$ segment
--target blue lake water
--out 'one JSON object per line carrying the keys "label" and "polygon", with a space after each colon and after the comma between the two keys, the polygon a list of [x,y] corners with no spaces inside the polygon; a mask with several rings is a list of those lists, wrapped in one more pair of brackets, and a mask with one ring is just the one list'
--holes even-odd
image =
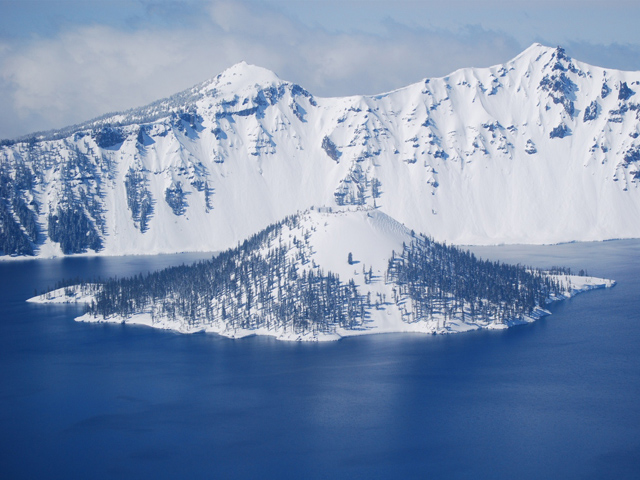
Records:
{"label": "blue lake water", "polygon": [[561,479],[639,478],[640,469],[640,240],[534,247],[473,248],[482,257],[539,266],[565,265],[619,281],[615,288],[587,293],[552,307],[554,314],[536,323],[497,332],[477,332],[453,336],[376,335],[323,344],[296,344],[255,337],[235,341],[207,334],[185,335],[133,326],[80,324],[73,321],[78,307],[30,305],[23,301],[61,278],[126,275],[205,257],[200,255],[112,258],[81,258],[0,263],[0,478],[18,479],[259,478],[432,478]]}

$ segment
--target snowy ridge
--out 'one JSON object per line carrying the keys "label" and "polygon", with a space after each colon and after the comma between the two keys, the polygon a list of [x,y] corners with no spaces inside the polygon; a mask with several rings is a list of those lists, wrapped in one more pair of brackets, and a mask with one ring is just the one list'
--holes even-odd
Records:
{"label": "snowy ridge", "polygon": [[[212,295],[196,295],[193,305],[177,312],[172,298],[179,298],[183,304],[190,301],[172,287],[189,278],[190,290],[200,291],[198,285],[192,285],[194,278],[201,280],[210,271],[203,267],[187,267],[182,274],[179,270],[166,270],[130,288],[136,292],[148,284],[154,285],[153,301],[145,302],[136,295],[126,313],[101,314],[94,311],[79,317],[77,321],[137,324],[189,333],[204,331],[235,338],[251,335],[269,335],[284,340],[317,341],[334,340],[347,336],[377,333],[410,332],[435,334],[454,333],[480,329],[501,329],[534,321],[549,313],[544,307],[548,304],[594,288],[611,287],[616,283],[612,280],[564,274],[542,274],[544,298],[518,310],[507,300],[495,304],[478,290],[471,299],[462,289],[459,297],[431,286],[431,307],[426,310],[419,296],[429,290],[417,282],[418,296],[411,293],[413,287],[397,274],[397,263],[405,263],[417,250],[408,253],[407,246],[411,244],[430,248],[427,238],[416,235],[379,210],[355,210],[336,212],[308,211],[290,218],[262,232],[231,254],[231,269],[224,267],[225,275],[216,277],[216,281],[204,280],[204,289],[209,292],[213,286],[231,282],[234,289],[220,288]],[[29,300],[40,303],[100,303],[101,286],[87,284],[58,289]],[[469,275],[463,263],[473,262],[468,255],[443,257],[449,247],[439,247],[429,255],[428,264],[441,268],[444,261],[445,277],[453,278]],[[308,289],[300,289],[300,279],[326,282],[325,274],[334,275],[333,291],[322,308],[314,307],[317,300]],[[489,290],[499,288],[501,272],[494,268],[488,284]],[[159,295],[157,286],[161,278],[172,278],[168,292]],[[334,297],[343,299],[336,309],[329,304]],[[329,286],[320,286],[316,291],[322,295]],[[283,262],[284,269],[273,268],[276,262]],[[524,290],[529,279],[524,279],[519,289]],[[288,311],[295,312],[291,320],[286,320]],[[475,277],[473,283],[482,283],[481,277]],[[545,277],[552,281],[544,288]],[[281,248],[286,260],[276,252]],[[266,268],[267,272],[263,278],[259,272]],[[337,278],[342,286],[337,290]]]}
{"label": "snowy ridge", "polygon": [[[309,207],[375,207],[409,228],[453,244],[551,243],[640,237],[640,206],[640,73],[600,69],[569,58],[561,48],[554,49],[535,44],[507,63],[488,68],[461,69],[443,78],[429,79],[382,95],[319,99],[297,85],[282,80],[268,70],[242,63],[187,91],[145,107],[110,116],[71,129],[0,147],[0,194],[3,219],[16,225],[1,234],[22,241],[0,242],[4,254],[33,254],[43,257],[83,252],[111,255],[223,250],[274,222]],[[69,223],[85,225],[69,239],[51,233],[57,224],[64,231]],[[65,223],[66,213],[77,221]]]}

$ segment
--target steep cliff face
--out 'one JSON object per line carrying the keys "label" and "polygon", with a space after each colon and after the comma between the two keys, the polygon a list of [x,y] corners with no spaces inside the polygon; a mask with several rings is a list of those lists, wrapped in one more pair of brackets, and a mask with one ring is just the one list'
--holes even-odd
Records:
{"label": "steep cliff face", "polygon": [[329,206],[334,208],[375,207],[409,227],[448,242],[463,244],[536,243],[640,237],[640,92],[640,73],[605,70],[570,59],[563,50],[534,45],[507,64],[484,69],[462,69],[444,78],[430,79],[384,95],[318,99],[298,85],[283,81],[270,71],[242,63],[189,90],[146,107],[104,117],[77,126],[16,141],[5,141],[0,150],[0,249],[3,254],[32,254],[43,256],[84,251],[105,254],[146,253],[225,249],[279,219],[312,206]]}

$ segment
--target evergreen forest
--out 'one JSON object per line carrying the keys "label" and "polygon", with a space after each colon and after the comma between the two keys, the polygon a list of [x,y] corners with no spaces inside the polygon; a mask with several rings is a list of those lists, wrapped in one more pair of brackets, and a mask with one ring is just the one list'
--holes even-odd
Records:
{"label": "evergreen forest", "polygon": [[[391,252],[384,276],[375,276],[363,266],[364,284],[342,279],[337,274],[324,270],[315,263],[310,239],[314,229],[302,224],[303,214],[297,214],[270,226],[232,249],[189,266],[178,266],[147,274],[101,282],[98,288],[88,283],[83,286],[94,294],[94,301],[87,307],[90,314],[107,318],[127,318],[140,313],[150,314],[153,322],[175,321],[189,330],[207,329],[234,331],[262,329],[297,334],[335,333],[338,328],[365,329],[374,311],[397,305],[404,322],[433,322],[443,330],[451,320],[477,324],[504,323],[523,318],[568,291],[569,287],[557,279],[570,272],[566,269],[544,272],[533,268],[483,260],[471,253],[412,233],[412,241],[404,243],[402,252]],[[344,261],[351,265],[354,256],[350,253]]]}

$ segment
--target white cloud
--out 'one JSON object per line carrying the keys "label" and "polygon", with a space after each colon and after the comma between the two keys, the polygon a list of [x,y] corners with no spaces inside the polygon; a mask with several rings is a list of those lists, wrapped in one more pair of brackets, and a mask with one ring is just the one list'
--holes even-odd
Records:
{"label": "white cloud", "polygon": [[379,93],[403,86],[429,76],[441,76],[464,66],[487,66],[508,60],[528,45],[519,45],[511,36],[479,27],[465,27],[456,31],[409,27],[389,20],[380,26],[380,33],[346,32],[329,32],[320,27],[310,27],[264,4],[215,1],[200,19],[191,21],[187,26],[143,27],[136,30],[124,30],[104,25],[73,27],[51,38],[36,39],[24,44],[0,44],[0,139],[80,122],[107,112],[138,106],[177,92],[213,76],[236,62],[243,60],[272,69],[282,78],[299,83],[314,94],[324,96]]}

